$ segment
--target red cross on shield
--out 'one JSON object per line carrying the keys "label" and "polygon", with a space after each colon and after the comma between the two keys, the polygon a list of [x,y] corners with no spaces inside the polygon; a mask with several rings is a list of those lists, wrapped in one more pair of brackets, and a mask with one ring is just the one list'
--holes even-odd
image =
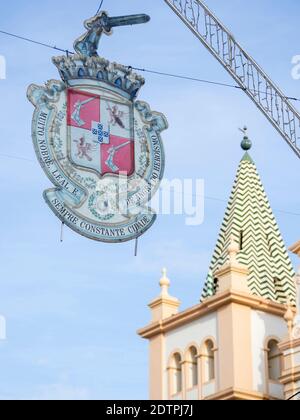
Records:
{"label": "red cross on shield", "polygon": [[131,176],[135,172],[134,149],[133,120],[133,111],[131,106],[107,97],[79,90],[68,89],[68,108],[67,115],[68,133],[70,156],[71,161],[77,166],[96,171],[99,175],[127,173],[127,176]]}

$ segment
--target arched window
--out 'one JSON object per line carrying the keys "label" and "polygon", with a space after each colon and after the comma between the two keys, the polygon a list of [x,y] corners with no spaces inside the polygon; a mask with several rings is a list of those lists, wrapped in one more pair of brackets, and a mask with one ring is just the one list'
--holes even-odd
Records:
{"label": "arched window", "polygon": [[175,353],[172,358],[170,370],[172,391],[172,395],[175,395],[181,392],[182,392],[182,358],[180,354],[179,353]]}
{"label": "arched window", "polygon": [[274,381],[278,381],[281,375],[281,354],[278,347],[278,341],[273,339],[271,340],[270,340],[267,347],[268,355],[268,376],[269,380]]}
{"label": "arched window", "polygon": [[188,384],[189,388],[192,388],[198,385],[198,352],[196,347],[192,346],[188,351],[187,357],[188,367]]}
{"label": "arched window", "polygon": [[214,380],[215,378],[215,367],[214,348],[214,344],[212,340],[207,340],[204,345],[203,354],[203,377],[204,383],[207,383]]}

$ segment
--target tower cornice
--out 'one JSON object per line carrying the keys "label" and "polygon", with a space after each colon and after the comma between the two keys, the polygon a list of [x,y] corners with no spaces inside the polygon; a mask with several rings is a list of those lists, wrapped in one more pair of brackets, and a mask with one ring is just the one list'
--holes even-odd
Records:
{"label": "tower cornice", "polygon": [[277,316],[283,318],[286,312],[286,305],[264,299],[264,298],[248,294],[232,291],[228,291],[224,293],[220,293],[212,297],[207,299],[202,303],[171,317],[158,322],[152,323],[144,328],[138,330],[138,334],[143,338],[148,339],[160,334],[174,330],[191,322],[202,318],[216,311],[229,304],[238,304],[249,307],[252,309]]}

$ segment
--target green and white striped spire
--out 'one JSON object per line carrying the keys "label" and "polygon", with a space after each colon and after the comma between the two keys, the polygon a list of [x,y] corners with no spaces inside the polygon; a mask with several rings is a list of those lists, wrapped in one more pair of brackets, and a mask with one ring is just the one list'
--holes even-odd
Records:
{"label": "green and white striped spire", "polygon": [[218,280],[215,275],[219,268],[226,263],[228,256],[228,248],[232,234],[240,246],[240,251],[237,257],[238,262],[246,266],[249,270],[248,285],[251,293],[279,303],[285,304],[289,301],[296,301],[296,292],[293,267],[266,194],[255,165],[248,152],[252,145],[246,134],[242,143],[242,147],[245,153],[240,163],[218,240],[202,295],[202,301],[216,293],[218,286]]}

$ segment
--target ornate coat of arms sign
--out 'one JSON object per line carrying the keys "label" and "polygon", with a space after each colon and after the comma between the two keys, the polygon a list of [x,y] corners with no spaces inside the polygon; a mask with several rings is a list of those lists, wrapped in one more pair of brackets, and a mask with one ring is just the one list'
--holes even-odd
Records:
{"label": "ornate coat of arms sign", "polygon": [[164,152],[160,133],[167,128],[167,120],[161,113],[153,112],[147,104],[136,99],[140,89],[144,83],[144,79],[127,67],[100,58],[97,53],[98,44],[102,33],[110,34],[112,27],[146,22],[149,18],[144,15],[114,18],[110,18],[104,12],[84,22],[88,32],[74,42],[76,54],[53,58],[61,77],[61,81],[51,80],[43,87],[32,84],[28,90],[28,98],[35,107],[32,128],[32,135],[36,153],[42,167],[55,187],[44,192],[44,198],[52,210],[61,221],[78,233],[91,239],[106,242],[122,242],[137,238],[150,228],[156,219],[156,214],[146,205],[158,189],[164,170]]}

